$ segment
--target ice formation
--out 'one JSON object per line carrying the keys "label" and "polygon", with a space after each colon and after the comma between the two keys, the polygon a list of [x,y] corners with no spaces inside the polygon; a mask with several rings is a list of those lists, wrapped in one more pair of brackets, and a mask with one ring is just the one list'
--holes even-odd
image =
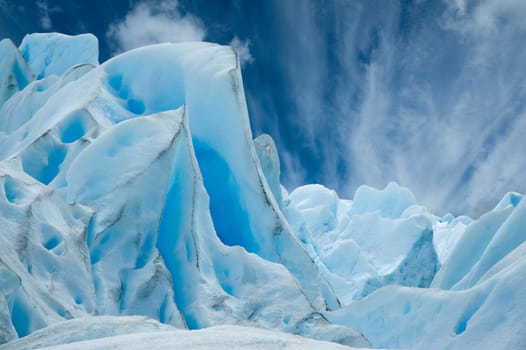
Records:
{"label": "ice formation", "polygon": [[[163,44],[131,50],[99,65],[97,41],[92,35],[68,36],[54,33],[27,35],[18,49],[9,39],[0,42],[0,339],[0,349],[75,348],[98,349],[106,346],[167,348],[176,338],[180,346],[232,348],[225,340],[233,336],[236,347],[253,346],[299,348],[344,348],[279,333],[283,332],[360,347],[449,348],[475,348],[491,342],[491,348],[525,348],[526,290],[526,204],[519,193],[508,193],[493,211],[476,220],[448,215],[438,218],[419,205],[409,190],[391,182],[383,191],[362,185],[351,200],[340,199],[335,192],[319,185],[305,185],[289,193],[280,186],[279,158],[272,138],[266,134],[252,139],[238,59],[233,48],[204,43]],[[176,329],[199,329],[220,325],[224,327],[190,332]]]}
{"label": "ice formation", "polygon": [[161,350],[186,349],[249,350],[269,349],[312,350],[324,349],[329,350],[343,350],[352,348],[333,343],[311,340],[303,337],[251,327],[235,326],[216,326],[201,330],[192,331],[176,329],[145,317],[131,316],[116,317],[108,316],[100,316],[73,320],[66,322],[60,322],[49,327],[35,332],[29,336],[12,342],[6,345],[2,350],[38,349],[43,348],[48,349],[73,350],[94,349]]}

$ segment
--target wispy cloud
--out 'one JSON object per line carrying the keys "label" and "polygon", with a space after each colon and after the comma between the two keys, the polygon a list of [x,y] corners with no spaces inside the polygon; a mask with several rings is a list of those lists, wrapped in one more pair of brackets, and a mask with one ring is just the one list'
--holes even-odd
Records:
{"label": "wispy cloud", "polygon": [[166,42],[199,41],[204,40],[206,33],[206,29],[200,20],[196,17],[190,14],[184,14],[180,11],[177,1],[162,0],[160,1],[150,1],[138,3],[121,21],[110,25],[107,35],[114,47],[116,51],[124,51],[145,45]]}
{"label": "wispy cloud", "polygon": [[[526,108],[526,70],[522,61],[526,55],[526,48],[522,43],[526,41],[526,2],[519,0],[493,0],[477,1],[445,0],[402,3],[377,1],[331,2],[322,6],[316,1],[293,3],[285,2],[280,5],[283,39],[288,45],[283,53],[290,91],[295,97],[295,109],[288,118],[297,121],[295,127],[303,136],[314,159],[324,160],[317,166],[324,182],[349,197],[362,182],[382,188],[388,181],[395,180],[412,189],[420,201],[439,213],[466,211],[473,216],[490,207],[507,191],[526,191],[523,174],[526,169],[526,158],[518,151],[526,148],[526,138],[518,136],[526,132],[525,114]],[[294,23],[300,30],[292,30],[289,23]]]}
{"label": "wispy cloud", "polygon": [[236,51],[241,65],[243,66],[247,64],[250,64],[254,62],[254,59],[250,51],[250,41],[248,40],[243,41],[241,40],[236,36],[230,41],[229,45],[233,47]]}
{"label": "wispy cloud", "polygon": [[524,20],[526,12],[526,2],[519,0],[488,0],[480,2],[480,5],[475,8],[473,16],[473,23],[479,28],[483,27],[484,28],[494,30],[499,30],[500,25],[513,25],[518,27],[521,29],[526,29],[526,23]]}
{"label": "wispy cloud", "polygon": [[43,30],[48,30],[52,29],[53,25],[50,15],[54,12],[60,12],[63,10],[58,6],[56,6],[50,7],[47,0],[40,0],[36,2],[36,5],[39,11],[40,17],[40,24]]}

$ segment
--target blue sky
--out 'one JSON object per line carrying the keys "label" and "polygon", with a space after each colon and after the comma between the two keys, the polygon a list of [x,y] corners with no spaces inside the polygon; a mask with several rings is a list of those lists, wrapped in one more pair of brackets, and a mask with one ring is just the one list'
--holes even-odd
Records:
{"label": "blue sky", "polygon": [[361,0],[179,0],[70,1],[66,0],[0,0],[0,36],[12,38],[18,44],[26,32],[58,31],[70,34],[92,31],[99,37],[102,61],[123,50],[150,43],[166,41],[205,40],[236,46],[242,59],[245,88],[254,135],[267,132],[275,139],[282,160],[282,181],[289,190],[304,183],[321,183],[337,190],[341,197],[350,198],[360,183],[382,188],[390,181],[396,181],[412,190],[420,202],[439,214],[450,212],[476,216],[492,208],[507,191],[526,192],[526,46],[526,2],[522,0],[417,0],[409,1]]}

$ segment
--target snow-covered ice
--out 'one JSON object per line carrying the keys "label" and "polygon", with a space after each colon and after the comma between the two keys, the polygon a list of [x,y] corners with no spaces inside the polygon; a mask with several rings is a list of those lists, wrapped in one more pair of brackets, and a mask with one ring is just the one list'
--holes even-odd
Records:
{"label": "snow-covered ice", "polygon": [[[346,307],[326,314],[334,322],[354,327],[365,334],[374,346],[389,346],[420,349],[521,349],[526,347],[526,337],[523,331],[526,326],[526,239],[526,204],[517,201],[510,205],[498,206],[492,211],[466,226],[464,232],[458,228],[458,223],[451,227],[453,234],[460,237],[438,271],[429,289],[408,288],[393,285],[385,287]],[[446,227],[439,221],[434,225],[444,231]]]}
{"label": "snow-covered ice", "polygon": [[526,289],[526,204],[521,195],[510,191],[494,209],[476,220],[463,216],[435,216],[419,205],[410,190],[391,182],[383,190],[361,185],[349,201],[320,185],[305,185],[288,192],[280,184],[279,154],[270,135],[252,136],[238,59],[233,48],[205,43],[162,44],[130,50],[99,65],[97,39],[91,35],[70,36],[50,33],[27,35],[18,49],[10,40],[0,41],[0,345],[0,349],[102,349],[235,348],[338,349],[344,346],[301,338],[296,335],[361,347],[459,348],[525,349]]}
{"label": "snow-covered ice", "polygon": [[100,350],[119,349],[138,350],[149,349],[153,350],[202,349],[234,350],[239,349],[275,349],[304,350],[313,349],[342,350],[363,349],[326,342],[318,341],[275,331],[271,331],[258,328],[237,326],[217,326],[205,329],[192,331],[176,329],[146,318],[134,316],[118,317],[101,316],[95,317],[81,318],[56,324],[38,331],[27,337],[0,347],[1,350],[39,349],[58,350],[74,349],[79,350]]}
{"label": "snow-covered ice", "polygon": [[[24,231],[19,234],[32,245],[67,253],[73,261],[63,270],[58,263],[38,280],[29,266],[44,266],[37,256],[6,255],[4,277],[10,286],[3,295],[4,341],[28,334],[60,320],[89,315],[145,315],[177,327],[200,328],[220,324],[257,325],[318,338],[365,346],[368,340],[350,328],[330,324],[320,312],[339,305],[329,285],[319,274],[317,267],[292,234],[267,181],[268,177],[276,194],[276,168],[265,174],[261,167],[249,126],[237,58],[233,49],[210,44],[163,44],[130,51],[99,65],[90,58],[93,43],[90,36],[67,38],[61,35],[48,34],[27,36],[21,47],[39,79],[9,99],[2,107],[5,133],[0,138],[2,164],[16,164],[15,180],[24,179],[56,200],[46,204],[46,211],[39,218],[53,220],[53,209],[66,214],[72,211],[79,222],[77,242],[71,243],[63,236],[72,232],[68,226],[59,227],[49,243]],[[35,211],[22,208],[15,198],[17,185],[6,186],[6,205],[19,216],[5,218],[26,227]],[[49,286],[54,298],[30,291],[24,299],[19,294],[34,285]],[[264,147],[272,168],[278,160],[267,143]],[[17,252],[18,242],[12,239],[3,246],[6,251]],[[64,46],[76,44],[69,57],[62,56]],[[83,292],[56,289],[71,283]],[[22,104],[22,120],[17,118],[16,104]],[[31,312],[32,304],[42,305],[42,311]],[[72,244],[77,244],[82,251],[75,254]],[[84,273],[71,272],[78,264]],[[29,271],[26,279],[17,269]],[[223,200],[232,205],[225,212]],[[87,59],[85,45],[90,47]],[[73,273],[76,279],[66,277]]]}

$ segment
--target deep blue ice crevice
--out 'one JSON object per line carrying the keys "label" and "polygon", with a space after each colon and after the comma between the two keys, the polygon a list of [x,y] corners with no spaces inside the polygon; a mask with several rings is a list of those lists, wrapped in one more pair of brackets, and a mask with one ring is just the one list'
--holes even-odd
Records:
{"label": "deep blue ice crevice", "polygon": [[26,184],[16,179],[9,175],[2,176],[4,188],[4,194],[8,202],[16,205],[25,204],[29,201],[31,196]]}
{"label": "deep blue ice crevice", "polygon": [[60,167],[67,154],[67,149],[61,142],[57,140],[55,136],[48,132],[22,152],[19,156],[21,158],[24,171],[43,184],[48,185],[58,174],[60,170]]}
{"label": "deep blue ice crevice", "polygon": [[31,317],[33,313],[30,305],[25,300],[22,295],[18,295],[14,300],[11,312],[11,317],[12,323],[17,333],[18,337],[23,337],[28,335],[33,328],[31,324]]}
{"label": "deep blue ice crevice", "polygon": [[18,335],[16,328],[13,323],[13,308],[14,300],[19,292],[19,289],[21,285],[21,278],[5,264],[1,258],[0,260],[0,344],[15,339]]}
{"label": "deep blue ice crevice", "polygon": [[[252,138],[240,71],[233,50],[222,49],[216,50],[212,60],[208,56],[194,57],[182,61],[185,74],[192,74],[192,79],[185,79],[185,102],[188,107],[190,129],[206,190],[210,198],[214,225],[221,239],[229,244],[240,245],[249,252],[257,254],[265,259],[282,264],[296,277],[309,299],[317,309],[325,309],[328,303],[332,307],[337,307],[338,303],[330,287],[324,288],[328,292],[323,297],[319,286],[326,283],[320,276],[315,264],[291,233],[291,229],[283,215],[262,170]],[[233,204],[228,210],[218,205],[223,200]],[[238,221],[234,224],[228,222],[223,216]],[[216,171],[222,175],[216,179]]]}
{"label": "deep blue ice crevice", "polygon": [[56,125],[54,131],[58,136],[61,142],[67,144],[75,142],[83,137],[87,134],[94,128],[98,125],[89,111],[85,109],[81,109],[72,112]]}
{"label": "deep blue ice crevice", "polygon": [[189,329],[200,328],[201,324],[191,308],[198,297],[195,290],[199,285],[199,257],[195,228],[195,176],[187,144],[184,136],[178,139],[174,160],[170,173],[170,179],[161,218],[156,246],[160,253],[170,273],[174,292],[175,302],[184,318],[185,322]]}
{"label": "deep blue ice crevice", "polygon": [[199,163],[201,173],[203,174],[204,185],[207,191],[210,195],[210,211],[214,225],[215,230],[218,236],[224,244],[231,246],[237,245],[245,247],[249,252],[258,252],[259,248],[252,235],[247,208],[239,194],[239,185],[230,168],[223,158],[216,152],[204,143],[194,139],[193,142],[196,157]]}
{"label": "deep blue ice crevice", "polygon": [[[246,249],[238,245],[230,246],[222,244],[214,228],[219,225],[211,220],[209,200],[200,171],[205,161],[208,171],[224,165],[215,154],[208,158],[201,158],[199,164],[194,152],[194,141],[191,137],[190,129],[185,118],[181,137],[177,145],[159,232],[157,246],[172,276],[176,303],[190,329],[206,327],[216,324],[232,323],[249,325],[255,323],[261,326],[280,329],[289,332],[301,333],[307,336],[334,340],[337,333],[350,344],[368,344],[362,336],[347,328],[334,328],[322,317],[307,328],[298,328],[304,319],[316,312],[298,283],[287,269],[279,264],[269,262],[256,255],[247,253]],[[290,308],[297,311],[293,313],[289,312]],[[203,143],[197,145],[203,150]],[[228,170],[221,175],[228,175]]]}

